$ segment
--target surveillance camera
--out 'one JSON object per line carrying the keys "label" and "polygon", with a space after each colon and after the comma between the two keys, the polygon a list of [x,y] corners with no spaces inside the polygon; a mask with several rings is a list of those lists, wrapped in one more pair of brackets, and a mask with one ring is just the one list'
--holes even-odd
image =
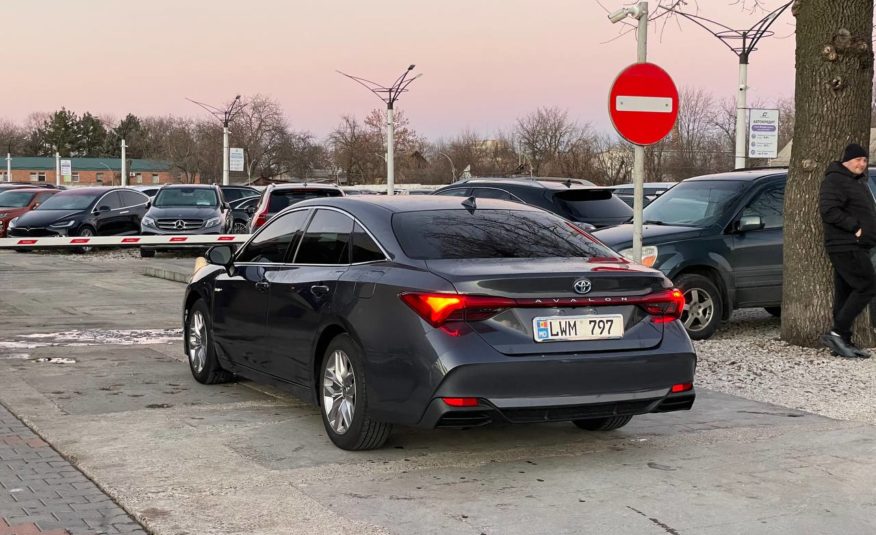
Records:
{"label": "surveillance camera", "polygon": [[617,23],[621,21],[628,16],[628,12],[627,8],[622,8],[610,14],[608,18],[613,23]]}

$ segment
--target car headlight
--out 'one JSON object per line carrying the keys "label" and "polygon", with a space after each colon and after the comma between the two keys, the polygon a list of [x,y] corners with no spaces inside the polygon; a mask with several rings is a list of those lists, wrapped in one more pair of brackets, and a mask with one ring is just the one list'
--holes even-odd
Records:
{"label": "car headlight", "polygon": [[156,227],[156,224],[154,219],[150,217],[143,217],[141,220],[142,225],[150,227]]}
{"label": "car headlight", "polygon": [[214,226],[219,225],[221,221],[221,217],[217,217],[215,218],[210,219],[205,223],[205,227],[210,227]]}
{"label": "car headlight", "polygon": [[16,226],[16,222],[17,222],[19,218],[17,217],[10,220],[8,224],[9,228],[12,228]]}
{"label": "car headlight", "polygon": [[[641,264],[647,267],[653,267],[656,263],[658,255],[658,248],[655,246],[642,246],[642,260]],[[633,252],[633,247],[620,251],[621,255],[631,261],[634,261]]]}
{"label": "car headlight", "polygon": [[65,220],[67,221],[62,221],[53,223],[49,225],[50,227],[57,228],[68,228],[74,226],[76,222],[73,220]]}

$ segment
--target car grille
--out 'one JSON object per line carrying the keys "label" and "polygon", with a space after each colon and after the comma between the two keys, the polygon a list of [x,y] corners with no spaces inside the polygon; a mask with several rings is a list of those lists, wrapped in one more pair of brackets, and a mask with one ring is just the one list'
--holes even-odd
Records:
{"label": "car grille", "polygon": [[49,230],[44,228],[36,228],[16,227],[8,231],[10,237],[57,237],[58,233]]}
{"label": "car grille", "polygon": [[159,229],[166,230],[180,230],[180,231],[197,229],[203,227],[204,219],[159,219],[156,223]]}

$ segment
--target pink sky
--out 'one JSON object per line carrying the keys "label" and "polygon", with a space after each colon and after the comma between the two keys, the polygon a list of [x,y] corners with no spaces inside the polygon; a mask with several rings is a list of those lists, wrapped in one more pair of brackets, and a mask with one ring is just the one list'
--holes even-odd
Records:
{"label": "pink sky", "polygon": [[[424,75],[398,103],[417,131],[431,137],[451,136],[468,127],[484,135],[513,127],[515,118],[543,106],[560,106],[579,122],[590,122],[599,130],[610,131],[606,97],[617,71],[635,60],[636,43],[633,34],[607,44],[618,32],[595,0],[447,0],[432,2],[392,0],[160,0],[138,1],[100,0],[6,0],[3,19],[4,80],[0,85],[3,107],[0,117],[20,122],[33,111],[52,111],[61,107],[101,115],[197,115],[202,112],[184,97],[219,104],[238,94],[267,93],[282,104],[292,127],[325,137],[344,113],[362,117],[382,103],[364,89],[334,72],[338,69],[384,83],[393,81],[409,63]],[[734,97],[738,59],[717,40],[690,23],[652,29],[648,58],[666,69],[679,85],[705,89],[718,97]],[[752,57],[749,75],[751,99],[773,100],[794,95],[794,21],[788,12],[775,26],[777,37],[765,40]],[[699,0],[699,13],[734,26],[747,26],[764,15],[743,12],[734,0]],[[605,6],[620,7],[620,0],[601,0]],[[772,8],[784,2],[767,0]]]}

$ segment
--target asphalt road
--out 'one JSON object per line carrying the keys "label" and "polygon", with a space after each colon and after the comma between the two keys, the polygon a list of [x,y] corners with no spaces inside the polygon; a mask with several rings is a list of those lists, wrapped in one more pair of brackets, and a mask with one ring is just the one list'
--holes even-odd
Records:
{"label": "asphalt road", "polygon": [[837,420],[702,390],[693,411],[637,417],[626,428],[610,433],[586,433],[569,424],[509,426],[461,431],[397,429],[383,450],[357,453],[338,451],[326,439],[317,410],[279,392],[248,383],[207,387],[193,381],[183,359],[179,323],[182,284],[141,276],[143,265],[159,265],[165,260],[92,262],[52,255],[25,255],[0,252],[0,401],[81,470],[150,531],[157,534],[410,533],[513,534],[552,533],[647,534],[876,533],[876,427]]}

